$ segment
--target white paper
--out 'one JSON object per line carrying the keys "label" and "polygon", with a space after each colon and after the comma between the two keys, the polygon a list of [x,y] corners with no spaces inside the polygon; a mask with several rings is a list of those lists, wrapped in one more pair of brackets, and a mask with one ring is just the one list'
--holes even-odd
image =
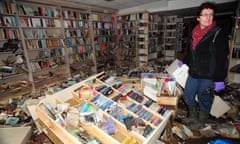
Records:
{"label": "white paper", "polygon": [[187,65],[185,64],[183,64],[180,68],[178,65],[179,60],[177,59],[166,69],[168,73],[172,75],[172,77],[174,77],[177,83],[180,84],[181,87],[184,88],[185,88],[185,84],[188,76],[188,69],[189,69]]}
{"label": "white paper", "polygon": [[184,64],[185,65],[180,66],[182,67],[177,68],[175,72],[172,74],[173,76],[180,85],[184,88],[185,88],[186,81],[188,76],[188,66]]}
{"label": "white paper", "polygon": [[175,89],[175,84],[176,86],[175,81],[170,81],[168,82],[168,86],[170,93],[170,95],[174,95]]}
{"label": "white paper", "polygon": [[157,101],[157,94],[158,92],[154,89],[148,86],[145,86],[143,90],[144,95],[150,98],[155,101]]}
{"label": "white paper", "polygon": [[229,110],[230,110],[230,108],[220,97],[215,95],[214,98],[210,113],[211,115],[216,117],[217,118],[221,116]]}
{"label": "white paper", "polygon": [[143,78],[142,83],[143,87],[148,86],[154,88],[155,88],[157,81],[155,78]]}

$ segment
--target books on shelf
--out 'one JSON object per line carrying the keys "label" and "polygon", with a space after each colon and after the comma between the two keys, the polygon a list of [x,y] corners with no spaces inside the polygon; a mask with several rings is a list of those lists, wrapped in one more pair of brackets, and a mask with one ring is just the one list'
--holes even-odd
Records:
{"label": "books on shelf", "polygon": [[[41,22],[42,20],[40,18],[31,18],[31,22],[33,27],[43,27],[42,22]],[[43,20],[44,21],[44,20]]]}
{"label": "books on shelf", "polygon": [[14,39],[19,38],[19,33],[17,29],[12,29],[7,28],[3,29],[0,29],[0,40]]}
{"label": "books on shelf", "polygon": [[13,27],[18,27],[18,22],[16,17],[14,16],[0,16],[0,26]]}
{"label": "books on shelf", "polygon": [[36,6],[29,5],[17,4],[17,10],[19,15],[22,16],[39,16],[50,17],[54,17],[59,18],[60,16],[60,11],[55,7],[50,7],[52,8],[48,7]]}
{"label": "books on shelf", "polygon": [[88,28],[88,24],[83,20],[65,20],[63,21],[64,25],[63,23],[64,27],[65,28]]}
{"label": "books on shelf", "polygon": [[62,36],[62,32],[61,29],[44,29],[38,28],[40,29],[25,29],[23,32],[25,38],[30,39],[39,39],[54,38],[58,38]]}
{"label": "books on shelf", "polygon": [[20,20],[20,24],[22,27],[26,27],[41,28],[50,28],[54,27],[59,28],[61,27],[61,21],[57,19],[41,18],[31,18],[21,17]]}
{"label": "books on shelf", "polygon": [[89,18],[89,14],[87,13],[83,13],[79,11],[73,10],[63,10],[63,18],[66,19],[75,19],[84,20],[88,20]]}
{"label": "books on shelf", "polygon": [[16,8],[14,3],[13,2],[5,1],[1,1],[0,4],[0,13],[3,14],[15,14],[16,12]]}

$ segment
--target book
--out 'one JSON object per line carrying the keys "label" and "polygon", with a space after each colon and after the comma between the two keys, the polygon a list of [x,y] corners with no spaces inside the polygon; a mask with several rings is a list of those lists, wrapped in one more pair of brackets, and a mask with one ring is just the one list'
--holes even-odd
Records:
{"label": "book", "polygon": [[168,73],[172,75],[175,79],[178,84],[183,88],[185,88],[186,81],[188,76],[188,69],[189,69],[187,65],[185,64],[183,64],[180,68],[178,65],[179,60],[177,59],[175,59],[171,65],[166,69]]}
{"label": "book", "polygon": [[41,26],[43,27],[47,27],[46,19],[42,18],[41,21]]}
{"label": "book", "polygon": [[67,9],[66,11],[65,9],[63,12],[63,17],[67,19],[69,18],[68,13]]}
{"label": "book", "polygon": [[13,19],[13,23],[15,27],[18,27],[19,26],[17,18],[14,16]]}
{"label": "book", "polygon": [[13,25],[12,18],[9,16],[4,16],[3,18],[4,26],[9,26],[9,27]]}
{"label": "book", "polygon": [[61,27],[62,25],[61,26],[61,21],[57,19],[54,19],[54,26],[57,27]]}
{"label": "book", "polygon": [[42,27],[42,23],[40,18],[31,18],[32,26],[35,27]]}
{"label": "book", "polygon": [[38,8],[40,15],[41,16],[45,16],[45,8],[44,7],[40,7]]}

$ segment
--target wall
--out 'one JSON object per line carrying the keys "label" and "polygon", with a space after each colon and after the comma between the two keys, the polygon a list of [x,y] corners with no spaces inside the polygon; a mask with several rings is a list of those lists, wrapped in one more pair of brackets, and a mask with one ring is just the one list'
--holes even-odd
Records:
{"label": "wall", "polygon": [[[175,10],[187,8],[196,7],[198,6],[202,3],[208,1],[206,0],[172,0],[166,1],[162,0],[164,1],[155,2],[139,6],[130,8],[123,9],[119,10],[119,14],[122,14],[135,12],[140,10],[144,11],[145,10],[150,12],[154,12]],[[237,0],[208,0],[211,1],[216,2],[217,4],[229,2],[233,2]]]}

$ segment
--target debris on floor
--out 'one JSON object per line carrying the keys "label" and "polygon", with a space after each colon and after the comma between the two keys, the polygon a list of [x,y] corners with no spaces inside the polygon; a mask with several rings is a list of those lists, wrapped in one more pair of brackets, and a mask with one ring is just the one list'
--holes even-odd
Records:
{"label": "debris on floor", "polygon": [[[182,99],[179,100],[178,104],[178,108],[176,113],[176,117],[172,123],[176,123],[172,129],[172,130],[174,137],[185,143],[186,143],[191,140],[198,139],[209,139],[219,137],[217,138],[233,139],[233,141],[235,141],[240,142],[240,110],[239,112],[240,106],[240,85],[237,86],[235,85],[230,84],[226,86],[225,90],[221,92],[216,94],[217,95],[225,102],[227,103],[227,104],[230,108],[229,110],[219,117],[211,116],[210,117],[205,125],[205,127],[197,131],[198,132],[189,130],[191,129],[186,129],[187,125],[182,124],[181,121],[183,118],[187,116],[187,112],[186,107]],[[221,107],[220,105],[219,108]]]}
{"label": "debris on floor", "polygon": [[[225,114],[218,118],[211,116],[207,122],[204,128],[197,131],[197,133],[190,130],[187,125],[184,125],[181,121],[182,118],[186,117],[187,113],[186,108],[181,97],[178,102],[178,106],[176,110],[174,118],[171,122],[172,126],[170,130],[171,140],[173,141],[170,141],[169,135],[165,137],[163,136],[159,139],[167,142],[166,144],[170,143],[173,144],[179,144],[192,143],[197,144],[196,140],[197,141],[203,141],[210,144],[215,144],[220,141],[222,142],[230,140],[237,143],[240,138],[240,84],[229,84],[223,92],[217,94],[221,99],[225,101],[230,108]],[[1,100],[0,109],[0,127],[18,127],[31,126],[33,129],[32,135],[28,143],[29,144],[43,144],[41,143],[49,144],[53,144],[50,140],[45,134],[40,132],[32,120],[32,116],[28,111],[27,105],[37,105],[40,99],[45,96],[53,94],[62,90],[76,83],[77,81],[73,79],[68,79],[70,80],[62,82],[55,84],[47,85],[43,88],[37,93],[23,96],[19,96],[18,98],[9,98],[4,104]],[[132,86],[138,87],[135,78],[134,82],[129,80]]]}

